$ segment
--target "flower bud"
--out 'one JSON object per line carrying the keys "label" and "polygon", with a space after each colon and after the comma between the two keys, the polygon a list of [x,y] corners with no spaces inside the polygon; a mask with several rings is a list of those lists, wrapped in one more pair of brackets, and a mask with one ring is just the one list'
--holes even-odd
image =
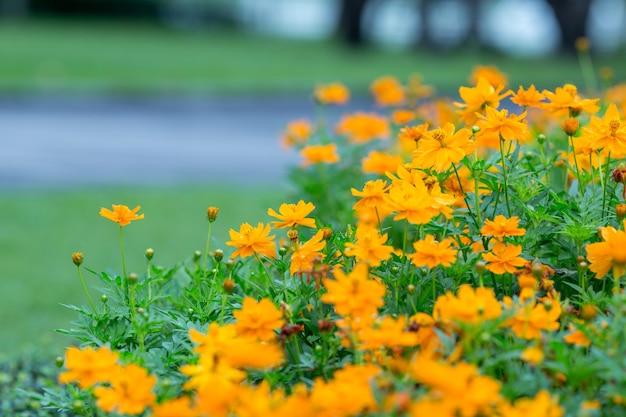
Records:
{"label": "flower bud", "polygon": [[598,314],[598,309],[595,305],[591,304],[586,304],[582,306],[580,313],[581,316],[584,320],[589,321],[595,318]]}
{"label": "flower bud", "polygon": [[617,219],[620,221],[625,217],[626,217],[626,204],[617,204],[615,210]]}
{"label": "flower bud", "polygon": [[478,133],[480,131],[480,127],[476,125],[473,125],[471,128],[471,132],[474,134]]}
{"label": "flower bud", "polygon": [[103,304],[106,304],[108,301],[108,296],[104,294],[103,294],[100,299]]}
{"label": "flower bud", "polygon": [[290,240],[290,241],[294,242],[294,243],[298,241],[298,231],[295,229],[291,229],[287,232],[287,236]]}
{"label": "flower bud", "polygon": [[486,262],[480,260],[476,262],[475,267],[477,273],[482,275],[486,270],[486,266],[487,266]]}
{"label": "flower bud", "polygon": [[130,273],[128,276],[128,280],[130,284],[136,284],[139,278],[137,274],[135,273]]}
{"label": "flower bud", "polygon": [[223,250],[219,249],[216,249],[214,252],[213,256],[216,262],[220,262],[223,258],[224,257],[224,253]]}
{"label": "flower bud", "polygon": [[282,246],[281,245],[278,252],[281,257],[285,256],[287,254],[288,250],[286,247]]}
{"label": "flower bud", "polygon": [[568,117],[561,125],[562,129],[566,135],[570,136],[574,136],[578,130],[579,128],[579,124],[578,120],[572,117]]}
{"label": "flower bud", "polygon": [[416,288],[415,289],[415,285],[411,284],[410,283],[407,287],[407,291],[409,294],[413,294],[414,293]]}
{"label": "flower bud", "polygon": [[202,252],[198,250],[195,250],[193,254],[193,261],[196,262],[200,260],[202,255]]}
{"label": "flower bud", "polygon": [[154,250],[151,248],[147,248],[145,252],[145,256],[148,261],[152,260],[152,259],[154,255]]}
{"label": "flower bud", "polygon": [[547,138],[545,134],[540,134],[537,136],[537,140],[540,145],[542,145],[546,142]]}
{"label": "flower bud", "polygon": [[331,227],[325,227],[322,229],[323,233],[323,239],[327,241],[332,237],[333,232]]}
{"label": "flower bud", "polygon": [[626,166],[623,164],[619,164],[612,173],[612,176],[615,182],[620,183],[626,184]]}
{"label": "flower bud", "polygon": [[73,263],[77,266],[80,266],[83,262],[83,254],[80,252],[74,252],[72,255],[72,259]]}
{"label": "flower bud", "polygon": [[235,288],[236,284],[234,280],[230,278],[226,278],[228,279],[224,279],[222,286],[225,292],[229,294],[233,293]]}
{"label": "flower bud", "polygon": [[73,412],[78,414],[82,414],[82,410],[83,412],[85,408],[85,403],[81,400],[77,400],[79,399],[72,401],[72,410]]}
{"label": "flower bud", "polygon": [[55,358],[55,366],[59,368],[63,367],[64,363],[64,358],[60,356],[59,356]]}
{"label": "flower bud", "polygon": [[329,319],[321,319],[317,322],[320,333],[321,332],[328,332],[332,331],[335,326],[335,322]]}
{"label": "flower bud", "polygon": [[217,207],[212,206],[207,208],[207,218],[210,223],[214,222],[216,220],[219,210]]}
{"label": "flower bud", "polygon": [[231,259],[229,259],[228,261],[227,259],[226,265],[227,269],[231,270],[233,269],[235,265],[235,261]]}

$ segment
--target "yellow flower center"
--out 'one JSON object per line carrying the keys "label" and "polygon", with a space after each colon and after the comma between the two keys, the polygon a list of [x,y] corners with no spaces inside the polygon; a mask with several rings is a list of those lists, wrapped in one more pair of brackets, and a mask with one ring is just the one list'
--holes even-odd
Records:
{"label": "yellow flower center", "polygon": [[621,122],[619,119],[615,119],[615,118],[609,121],[608,125],[612,134],[615,134],[616,132],[619,128],[621,124]]}
{"label": "yellow flower center", "polygon": [[441,129],[436,129],[433,133],[432,135],[433,139],[434,139],[442,143],[446,136],[444,131]]}

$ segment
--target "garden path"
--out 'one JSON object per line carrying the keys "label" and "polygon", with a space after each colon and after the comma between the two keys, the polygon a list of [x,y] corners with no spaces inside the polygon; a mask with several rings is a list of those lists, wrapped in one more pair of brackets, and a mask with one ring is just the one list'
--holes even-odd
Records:
{"label": "garden path", "polygon": [[[21,96],[0,98],[0,188],[44,188],[62,186],[123,185],[180,185],[211,182],[265,184],[285,181],[288,167],[299,162],[297,152],[280,148],[279,138],[288,121],[300,118],[315,119],[315,108],[304,95],[260,97],[140,97],[71,97]],[[363,102],[352,106],[335,110],[331,116],[337,118],[342,112],[364,109]]]}

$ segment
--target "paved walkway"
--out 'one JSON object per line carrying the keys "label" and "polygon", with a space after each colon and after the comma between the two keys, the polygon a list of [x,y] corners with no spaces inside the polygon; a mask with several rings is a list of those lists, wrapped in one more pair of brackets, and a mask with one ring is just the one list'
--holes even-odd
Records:
{"label": "paved walkway", "polygon": [[[129,185],[164,184],[177,185],[194,182],[223,181],[252,184],[285,181],[288,167],[300,161],[295,151],[282,149],[278,143],[281,132],[289,121],[299,118],[314,118],[314,107],[306,97],[262,97],[197,98],[189,97],[144,98],[103,97],[95,98],[21,97],[0,99],[0,188],[34,188],[56,186],[124,184]],[[342,108],[341,112],[356,110]]]}

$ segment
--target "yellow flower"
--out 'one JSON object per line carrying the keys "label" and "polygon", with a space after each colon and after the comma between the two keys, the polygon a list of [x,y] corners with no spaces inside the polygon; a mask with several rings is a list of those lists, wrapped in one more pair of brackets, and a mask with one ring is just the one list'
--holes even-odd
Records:
{"label": "yellow flower", "polygon": [[416,253],[407,256],[413,264],[419,267],[427,267],[431,269],[439,265],[446,267],[448,267],[457,261],[457,252],[453,247],[453,239],[447,238],[440,242],[437,242],[432,235],[427,235],[425,239],[412,243]]}
{"label": "yellow flower", "polygon": [[529,363],[533,365],[537,365],[543,361],[544,357],[544,353],[542,349],[538,346],[533,346],[523,350],[521,354],[521,359],[524,361]]}
{"label": "yellow flower", "polygon": [[362,168],[364,173],[372,173],[382,175],[389,171],[394,173],[397,169],[397,167],[403,163],[402,158],[399,156],[372,150],[362,161]]}
{"label": "yellow flower", "polygon": [[478,119],[475,113],[481,113],[488,106],[496,108],[500,105],[500,100],[510,94],[510,92],[499,94],[504,88],[504,84],[494,88],[487,79],[481,77],[478,80],[475,87],[460,87],[459,92],[461,99],[465,102],[461,103],[454,102],[454,105],[462,109],[456,112],[461,115],[461,121],[465,122],[466,126],[474,125]]}
{"label": "yellow flower", "polygon": [[65,366],[66,370],[59,375],[59,383],[66,384],[72,382],[77,382],[80,388],[88,388],[93,386],[98,383],[109,382],[111,375],[115,374],[120,366],[118,363],[119,356],[117,352],[112,352],[106,345],[96,349],[89,347],[82,349],[74,347],[70,347],[66,350],[65,357]]}
{"label": "yellow flower", "polygon": [[117,223],[121,226],[126,226],[132,221],[142,219],[144,218],[144,214],[137,215],[136,213],[140,210],[140,206],[136,206],[134,209],[130,210],[128,206],[122,205],[112,205],[113,211],[102,207],[99,214],[103,217]]}
{"label": "yellow flower", "polygon": [[350,97],[350,93],[347,87],[340,83],[333,83],[325,85],[318,85],[315,89],[313,94],[315,98],[319,103],[324,104],[330,104],[343,105],[348,102]]}
{"label": "yellow flower", "polygon": [[331,164],[336,163],[340,161],[340,157],[337,153],[337,145],[333,143],[334,144],[322,145],[314,145],[308,146],[304,148],[300,151],[300,156],[304,157],[303,166],[307,166],[313,164],[320,163],[324,163]]}
{"label": "yellow flower", "polygon": [[269,236],[270,230],[270,225],[264,225],[260,221],[256,227],[251,226],[248,222],[241,224],[239,232],[233,229],[228,230],[231,240],[225,243],[226,245],[239,248],[230,256],[233,258],[240,256],[243,258],[257,254],[276,258],[276,249],[274,241],[275,236]]}
{"label": "yellow flower", "polygon": [[577,116],[583,111],[589,114],[595,114],[599,109],[597,103],[600,99],[582,99],[577,92],[577,87],[571,84],[566,84],[562,87],[557,87],[554,93],[544,89],[542,93],[550,102],[542,104],[541,108],[557,117]]}
{"label": "yellow flower", "polygon": [[397,125],[405,125],[411,122],[415,119],[416,115],[414,111],[403,109],[397,109],[392,114],[392,121]]}
{"label": "yellow flower", "polygon": [[306,203],[301,199],[297,204],[281,204],[279,208],[279,213],[272,209],[268,209],[268,215],[276,218],[282,221],[273,221],[273,227],[278,228],[287,228],[291,227],[294,228],[298,225],[314,228],[316,227],[315,220],[307,217],[315,208],[314,204],[310,202]]}
{"label": "yellow flower", "polygon": [[590,124],[583,129],[583,134],[590,142],[591,148],[595,151],[602,149],[611,152],[611,156],[620,158],[626,154],[626,124],[622,119],[618,110],[615,104],[611,103],[607,109],[602,119],[592,116]]}
{"label": "yellow flower", "polygon": [[357,262],[364,262],[368,264],[372,267],[378,267],[385,260],[389,259],[394,250],[392,246],[386,245],[388,238],[388,234],[379,235],[377,228],[364,225],[359,225],[356,230],[356,243],[346,243],[346,256],[354,256]]}
{"label": "yellow flower", "polygon": [[455,132],[455,127],[452,123],[448,123],[442,127],[426,133],[418,143],[418,148],[413,153],[413,168],[433,169],[439,172],[445,171],[451,168],[453,164],[460,162],[463,158],[474,150],[474,142],[470,140],[472,134],[469,129],[463,128]]}
{"label": "yellow flower", "polygon": [[386,315],[377,326],[365,328],[359,332],[358,339],[363,344],[359,347],[364,350],[372,350],[386,347],[390,348],[404,346],[414,346],[418,344],[418,335],[414,332],[407,331],[407,325],[405,317],[401,316],[395,319]]}
{"label": "yellow flower", "polygon": [[406,99],[404,88],[396,78],[391,76],[387,76],[376,79],[371,85],[370,89],[378,106],[384,107],[389,106],[398,106],[403,105]]}
{"label": "yellow flower", "polygon": [[552,331],[559,329],[560,325],[558,321],[561,313],[561,307],[558,299],[547,299],[542,303],[537,303],[533,302],[523,305],[515,305],[513,308],[517,309],[515,315],[510,319],[506,323],[517,336],[528,340],[541,338],[541,330]]}
{"label": "yellow flower", "polygon": [[321,260],[325,258],[325,254],[319,252],[325,247],[326,243],[324,239],[324,230],[321,229],[305,243],[298,246],[295,252],[292,254],[290,266],[290,274],[294,275],[299,272],[309,272],[313,269],[315,261]]}
{"label": "yellow flower", "polygon": [[513,216],[507,219],[504,215],[497,215],[493,220],[485,219],[485,224],[481,229],[481,233],[485,236],[492,236],[497,238],[501,238],[511,236],[524,236],[526,229],[518,227],[519,223],[519,219],[517,216]]}
{"label": "yellow flower", "polygon": [[304,119],[300,119],[291,122],[287,124],[286,130],[282,138],[282,145],[287,148],[296,145],[302,144],[306,142],[311,136],[313,131],[313,127],[310,121]]}
{"label": "yellow flower", "polygon": [[499,70],[494,66],[488,66],[476,65],[469,79],[470,83],[476,85],[479,79],[482,78],[486,79],[493,88],[497,88],[501,86],[506,86],[508,82],[507,76]]}
{"label": "yellow flower", "polygon": [[543,104],[542,102],[545,98],[545,96],[537,90],[533,83],[526,91],[521,85],[516,93],[512,93],[511,101],[516,104],[523,107],[539,107]]}
{"label": "yellow flower", "polygon": [[363,190],[360,191],[354,188],[351,189],[352,196],[361,197],[359,201],[353,205],[353,210],[360,210],[366,208],[372,208],[381,207],[385,201],[384,195],[388,188],[386,181],[380,179],[374,180],[367,181],[364,185]]}
{"label": "yellow flower", "polygon": [[585,247],[587,254],[587,258],[590,263],[589,269],[596,274],[596,278],[600,279],[606,275],[611,268],[613,269],[613,278],[618,280],[624,275],[626,268],[626,233],[621,230],[617,230],[610,226],[602,228],[601,233],[603,241],[601,242],[589,244]]}
{"label": "yellow flower", "polygon": [[263,298],[258,302],[249,296],[243,299],[241,310],[235,310],[233,314],[236,320],[235,328],[239,336],[254,338],[264,341],[272,340],[275,336],[275,330],[280,328],[283,324],[282,312],[267,298]]}
{"label": "yellow flower", "polygon": [[458,294],[456,297],[450,292],[438,297],[433,308],[433,316],[435,320],[449,321],[473,324],[479,323],[486,320],[491,320],[499,317],[502,312],[502,306],[496,298],[492,289],[485,287],[480,287],[475,289],[468,285],[462,285],[458,290]]}
{"label": "yellow flower", "polygon": [[157,381],[156,376],[148,374],[147,370],[134,364],[128,364],[113,377],[110,382],[110,387],[99,386],[94,389],[94,394],[97,399],[96,405],[106,412],[115,412],[121,414],[128,414],[133,415],[143,413],[144,410],[155,403],[157,397],[152,391]]}
{"label": "yellow flower", "polygon": [[166,401],[165,401],[157,405],[152,406],[152,410],[151,417],[193,417],[197,416],[197,412],[192,408],[190,398],[188,397],[181,397]]}
{"label": "yellow flower", "polygon": [[342,316],[361,317],[372,317],[383,304],[383,297],[386,291],[385,285],[375,280],[369,278],[369,269],[366,263],[358,263],[349,274],[345,274],[341,269],[337,268],[333,269],[335,280],[325,279],[324,282],[327,292],[321,296],[321,300],[327,304],[333,304],[337,313]]}
{"label": "yellow flower", "polygon": [[488,262],[486,268],[495,274],[503,274],[506,272],[514,273],[517,269],[517,267],[525,266],[526,260],[518,256],[522,250],[521,245],[512,245],[497,241],[493,247],[491,252],[485,253],[482,256],[484,260]]}
{"label": "yellow flower", "polygon": [[529,133],[528,126],[524,119],[527,113],[525,112],[518,116],[514,114],[509,115],[507,108],[499,111],[493,107],[487,106],[484,110],[486,114],[477,114],[478,121],[477,124],[480,130],[476,137],[477,141],[480,145],[486,136],[486,142],[493,142],[488,138],[497,137],[506,140],[518,140],[521,142],[527,141],[529,137]]}
{"label": "yellow flower", "polygon": [[336,132],[341,135],[345,135],[351,143],[357,143],[362,144],[367,143],[375,139],[388,139],[391,131],[387,118],[374,113],[358,112],[354,114],[343,116],[336,128]]}

